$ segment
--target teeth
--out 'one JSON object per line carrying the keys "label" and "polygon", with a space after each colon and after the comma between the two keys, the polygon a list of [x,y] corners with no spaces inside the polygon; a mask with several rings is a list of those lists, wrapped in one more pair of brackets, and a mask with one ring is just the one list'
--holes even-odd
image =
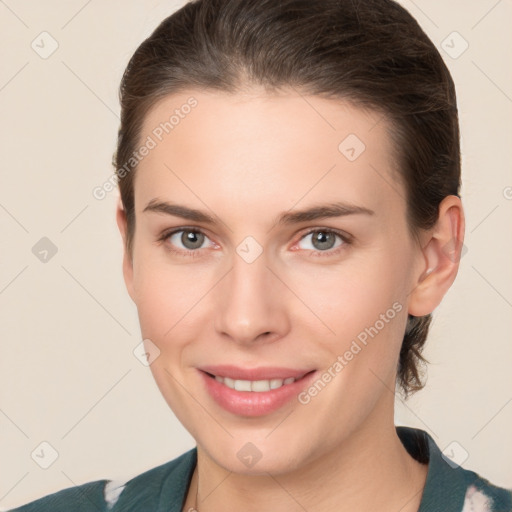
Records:
{"label": "teeth", "polygon": [[[271,382],[267,380],[262,380],[258,381],[252,381],[250,386],[250,390],[256,392],[262,392],[269,391],[271,388]],[[244,381],[247,382],[251,382],[249,381]]]}
{"label": "teeth", "polygon": [[235,390],[240,391],[251,391],[251,381],[241,380],[235,380],[234,382],[234,386]]}
{"label": "teeth", "polygon": [[214,379],[232,389],[240,391],[265,392],[282,387],[284,385],[292,384],[296,379],[292,377],[285,379],[277,379],[253,381],[247,380],[237,380],[226,377],[216,376]]}
{"label": "teeth", "polygon": [[273,379],[269,381],[270,389],[276,389],[282,386],[283,384],[283,380],[279,379]]}

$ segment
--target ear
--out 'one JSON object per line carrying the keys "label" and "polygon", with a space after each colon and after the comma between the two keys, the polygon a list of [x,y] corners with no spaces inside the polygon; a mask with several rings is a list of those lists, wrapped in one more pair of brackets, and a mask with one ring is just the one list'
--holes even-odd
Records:
{"label": "ear", "polygon": [[119,198],[116,210],[116,221],[122,237],[123,245],[123,262],[122,266],[124,279],[127,290],[131,298],[135,303],[135,295],[133,281],[133,263],[131,255],[128,253],[126,244],[127,236],[127,221],[126,214],[121,199]]}
{"label": "ear", "polygon": [[423,234],[421,242],[421,254],[423,262],[419,267],[413,286],[408,307],[409,314],[415,316],[423,316],[429,314],[438,306],[455,279],[458,271],[463,246],[465,226],[464,212],[460,198],[454,195],[449,195],[443,199],[439,207],[439,216],[435,226]]}

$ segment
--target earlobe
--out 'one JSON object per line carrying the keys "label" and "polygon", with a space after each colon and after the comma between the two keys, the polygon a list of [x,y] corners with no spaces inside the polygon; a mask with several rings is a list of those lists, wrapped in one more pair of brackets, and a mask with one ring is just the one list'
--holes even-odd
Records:
{"label": "earlobe", "polygon": [[127,223],[126,214],[120,198],[116,210],[116,220],[122,238],[123,246],[123,260],[122,267],[124,280],[129,294],[133,301],[136,303],[133,282],[133,261],[127,249]]}
{"label": "earlobe", "polygon": [[463,207],[459,197],[451,195],[444,198],[439,207],[439,214],[437,223],[428,233],[427,239],[422,249],[422,255],[424,262],[418,276],[413,284],[414,286],[410,296],[408,313],[414,316],[423,316],[431,313],[439,304],[454,281],[458,271],[463,245],[465,225]]}

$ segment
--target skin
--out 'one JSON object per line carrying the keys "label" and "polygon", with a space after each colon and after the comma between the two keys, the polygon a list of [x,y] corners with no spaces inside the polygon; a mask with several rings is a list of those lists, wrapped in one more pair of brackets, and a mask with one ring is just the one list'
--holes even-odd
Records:
{"label": "skin", "polygon": [[[409,313],[418,317],[433,312],[455,279],[459,263],[445,248],[455,238],[463,242],[464,216],[460,199],[450,195],[440,203],[438,224],[415,240],[407,229],[404,187],[392,170],[396,167],[386,121],[377,113],[356,108],[345,102],[300,95],[292,89],[271,94],[255,87],[234,95],[196,89],[169,96],[154,106],[145,118],[141,141],[193,94],[199,103],[139,164],[135,178],[136,226],[132,254],[124,253],[123,269],[127,290],[137,307],[143,338],[151,340],[161,352],[149,367],[167,403],[198,444],[198,462],[183,508],[204,511],[371,511],[417,511],[428,470],[408,454],[396,434],[393,418],[395,379],[399,351]],[[249,418],[226,412],[207,393],[196,367],[208,364],[235,364],[242,367],[281,366],[327,370],[365,328],[371,326],[397,302],[403,307],[307,406],[294,399],[272,414]],[[357,214],[280,226],[273,222],[280,213],[340,200],[374,210],[374,215]],[[161,213],[142,211],[153,198],[207,211],[218,220],[213,226]],[[182,227],[196,227],[206,235],[199,249],[183,244],[182,233],[158,242],[163,232]],[[337,147],[350,134],[355,134],[367,147],[356,160],[350,162]],[[331,247],[316,243],[309,230],[337,229],[353,237],[347,246],[337,235]],[[248,235],[254,238],[264,252],[250,264],[235,251]],[[255,444],[262,458],[250,469],[237,458],[237,453],[247,442]],[[119,202],[116,221],[126,242],[126,217]],[[171,251],[195,250],[194,257]]]}

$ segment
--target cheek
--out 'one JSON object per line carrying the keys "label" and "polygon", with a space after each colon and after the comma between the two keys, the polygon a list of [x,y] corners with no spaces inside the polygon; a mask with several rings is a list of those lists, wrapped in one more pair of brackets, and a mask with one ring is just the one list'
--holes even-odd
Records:
{"label": "cheek", "polygon": [[137,255],[133,278],[135,297],[142,333],[145,337],[158,339],[163,343],[167,340],[180,341],[173,334],[178,329],[182,334],[184,329],[187,325],[187,320],[193,317],[193,311],[211,287],[202,273],[192,269],[192,266],[173,264],[167,261],[162,251],[153,249],[149,250],[140,249]]}
{"label": "cheek", "polygon": [[[379,315],[386,312],[396,301],[403,302],[405,288],[403,270],[408,264],[404,261],[398,261],[390,248],[379,247],[359,254],[355,253],[337,265],[300,265],[290,271],[286,276],[286,280],[303,303],[305,307],[299,305],[306,314],[314,314],[331,333],[333,339],[337,337],[345,339],[349,336],[354,336],[363,329],[372,325],[379,319]],[[390,313],[395,318],[395,309]]]}
{"label": "cheek", "polygon": [[[321,319],[322,325],[316,320],[317,332],[312,331],[308,337],[316,340],[316,350],[324,354],[323,361],[327,369],[341,359],[338,371],[332,370],[339,377],[331,390],[342,388],[350,389],[350,400],[343,391],[332,396],[332,400],[364,401],[383,387],[382,380],[393,389],[393,377],[403,336],[403,328],[407,314],[406,301],[406,276],[404,272],[408,265],[406,255],[397,253],[392,247],[381,247],[349,260],[335,270],[326,267],[315,272],[314,279],[307,279],[298,273],[295,282],[298,296],[307,297],[307,306]],[[323,323],[321,329],[326,335],[317,336]]]}
{"label": "cheek", "polygon": [[[202,272],[195,270],[193,266],[175,265],[153,259],[148,254],[143,266],[139,267],[134,275],[137,289],[137,308],[142,338],[151,340],[158,349],[160,355],[149,365],[155,381],[167,403],[189,430],[193,429],[196,419],[189,425],[191,411],[187,412],[186,405],[190,406],[190,398],[184,390],[182,383],[195,379],[194,364],[197,360],[198,348],[203,340],[212,338],[208,331],[211,327],[214,315],[212,305],[215,301],[215,289],[213,289],[216,279],[210,279]],[[204,418],[200,417],[199,425],[204,422]]]}

